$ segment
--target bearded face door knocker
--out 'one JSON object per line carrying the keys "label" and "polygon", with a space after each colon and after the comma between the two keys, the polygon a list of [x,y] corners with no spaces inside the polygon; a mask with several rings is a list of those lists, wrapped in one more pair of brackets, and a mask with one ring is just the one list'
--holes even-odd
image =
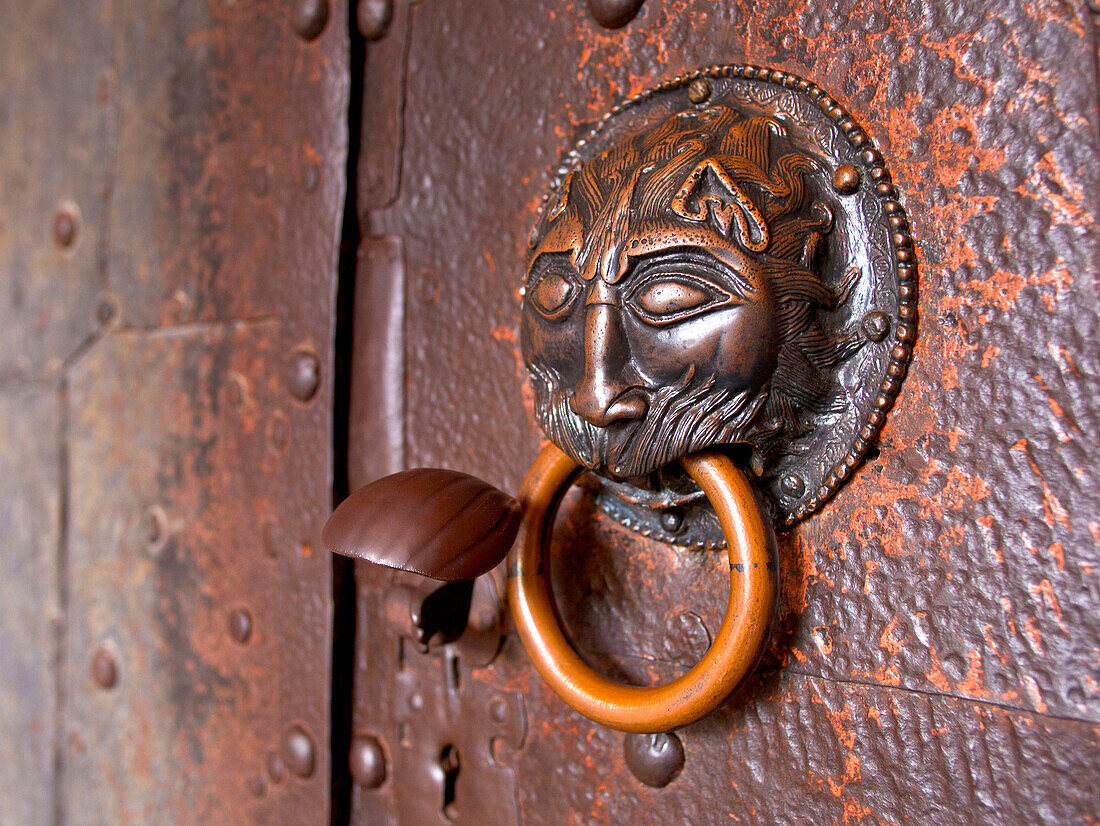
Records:
{"label": "bearded face door knocker", "polygon": [[[517,510],[501,510],[492,528],[508,540],[519,526],[508,564],[508,597],[521,636],[540,674],[574,708],[605,725],[627,731],[662,732],[698,719],[723,701],[753,665],[764,644],[775,603],[774,526],[790,526],[819,508],[851,474],[881,428],[910,360],[915,334],[916,273],[907,221],[879,152],[842,107],[815,85],[783,72],[727,65],[706,69],[657,87],[617,106],[575,146],[556,176],[529,238],[530,253],[522,291],[521,345],[535,391],[535,413],[550,442],[526,477]],[[549,524],[565,489],[586,470],[600,508],[639,533],[691,548],[728,548],[731,582],[728,612],[712,646],[698,666],[668,685],[645,688],[615,684],[592,671],[575,653],[559,628],[544,562]]]}

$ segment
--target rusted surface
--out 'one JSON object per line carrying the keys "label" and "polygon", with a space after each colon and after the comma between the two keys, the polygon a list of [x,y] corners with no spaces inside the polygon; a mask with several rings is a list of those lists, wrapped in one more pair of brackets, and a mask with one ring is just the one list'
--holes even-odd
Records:
{"label": "rusted surface", "polygon": [[[291,730],[322,744],[326,740],[327,578],[326,557],[313,549],[312,529],[287,494],[287,486],[309,480],[300,470],[310,413],[289,403],[280,381],[280,330],[277,322],[209,326],[154,334],[120,330],[101,343],[74,369],[71,393],[72,518],[69,569],[73,583],[66,645],[69,662],[86,662],[98,647],[110,646],[117,664],[117,682],[107,695],[93,692],[85,668],[71,669],[67,684],[65,779],[73,814],[105,822],[144,822],[167,810],[190,822],[225,819],[264,822],[327,803],[326,754],[316,748],[311,769],[281,783],[270,776],[266,762]],[[235,614],[248,611],[249,633],[234,631]],[[273,426],[282,418],[288,435],[281,447]],[[144,377],[137,388],[129,377]]]}
{"label": "rusted surface", "polygon": [[0,812],[0,823],[49,823],[52,816],[55,773],[54,736],[57,718],[57,693],[56,628],[61,617],[58,583],[58,551],[61,535],[61,511],[60,396],[51,385],[5,386],[0,392],[0,527],[3,545],[0,555]]}
{"label": "rusted surface", "polygon": [[58,379],[64,365],[101,325],[97,315],[105,284],[101,258],[106,220],[104,198],[110,184],[113,163],[110,142],[112,111],[108,98],[112,86],[111,31],[102,9],[74,8],[66,2],[45,2],[26,9],[15,4],[5,8],[8,23],[0,34],[0,72],[5,79],[0,94],[0,189],[5,195],[0,229],[0,267],[4,287],[0,292],[0,375]]}
{"label": "rusted surface", "polygon": [[[880,145],[919,243],[922,331],[910,377],[873,457],[824,511],[787,535],[780,547],[781,604],[778,631],[761,678],[716,716],[680,732],[687,755],[682,775],[661,791],[643,787],[622,764],[622,738],[567,712],[535,676],[513,636],[490,668],[473,672],[472,680],[524,695],[531,733],[515,756],[522,821],[530,822],[714,821],[714,813],[744,823],[1065,823],[1099,819],[1090,779],[1098,774],[1100,695],[1096,681],[1100,513],[1094,464],[1100,421],[1095,389],[1098,143],[1096,75],[1096,51],[1094,14],[1082,3],[943,3],[768,0],[751,6],[674,0],[646,3],[628,27],[610,33],[594,25],[583,0],[566,3],[419,4],[412,11],[406,80],[401,188],[392,207],[370,212],[371,231],[403,237],[406,256],[406,437],[408,466],[453,466],[513,492],[539,447],[530,392],[519,352],[517,279],[540,194],[566,148],[619,99],[698,66],[735,62],[776,66],[829,88]],[[568,501],[562,529],[584,537],[589,562],[558,571],[558,599],[574,641],[606,674],[654,683],[678,674],[713,634],[726,593],[712,557],[647,542],[597,516],[589,496]],[[363,633],[356,725],[365,731],[394,717],[367,667],[371,655]],[[357,797],[357,823],[397,810],[391,782]]]}
{"label": "rusted surface", "polygon": [[[0,823],[51,823],[57,808],[57,739],[60,714],[58,635],[64,618],[64,473],[63,420],[64,368],[94,337],[109,315],[98,257],[104,226],[103,196],[110,176],[109,128],[110,108],[102,96],[110,81],[110,30],[101,25],[101,9],[47,1],[30,8],[4,3],[0,34],[0,220]],[[87,677],[88,661],[74,665]]]}
{"label": "rusted surface", "polygon": [[[344,5],[263,1],[258,3],[43,4],[10,10],[0,44],[5,83],[0,94],[0,180],[7,199],[0,215],[0,330],[0,421],[4,425],[3,567],[16,579],[18,603],[3,589],[4,621],[0,628],[3,759],[0,818],[4,823],[325,822],[329,806],[330,558],[318,550],[319,529],[330,507],[333,300],[346,162],[347,22]],[[311,742],[313,763],[288,763],[283,744]]]}

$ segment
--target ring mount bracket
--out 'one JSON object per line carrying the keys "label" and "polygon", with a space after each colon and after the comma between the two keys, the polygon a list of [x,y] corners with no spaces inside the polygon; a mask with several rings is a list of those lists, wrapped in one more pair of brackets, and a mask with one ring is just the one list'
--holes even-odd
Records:
{"label": "ring mount bracket", "polygon": [[908,368],[916,335],[916,261],[907,217],[879,150],[843,106],[818,86],[791,74],[757,66],[709,67],[671,80],[619,104],[579,140],[558,169],[529,238],[530,253],[523,291],[522,345],[535,390],[535,414],[552,442],[602,479],[594,491],[597,507],[642,535],[693,548],[723,548],[725,539],[712,509],[690,480],[661,478],[673,458],[703,449],[732,450],[755,476],[776,525],[787,528],[819,509],[852,474],[877,436]]}

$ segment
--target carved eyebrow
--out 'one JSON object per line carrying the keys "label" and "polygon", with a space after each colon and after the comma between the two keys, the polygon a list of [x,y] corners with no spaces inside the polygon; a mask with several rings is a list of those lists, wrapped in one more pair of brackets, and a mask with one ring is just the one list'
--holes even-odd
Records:
{"label": "carved eyebrow", "polygon": [[725,287],[738,298],[745,300],[755,298],[758,292],[745,276],[703,248],[695,247],[676,247],[662,250],[638,257],[631,265],[624,279],[645,279],[652,271],[659,270],[672,274],[677,270],[696,277],[717,277],[721,286]]}
{"label": "carved eyebrow", "polygon": [[529,267],[526,275],[524,284],[525,288],[530,288],[534,281],[549,268],[555,266],[560,267],[576,277],[576,271],[572,263],[570,253],[562,251],[563,252],[544,252],[539,254]]}

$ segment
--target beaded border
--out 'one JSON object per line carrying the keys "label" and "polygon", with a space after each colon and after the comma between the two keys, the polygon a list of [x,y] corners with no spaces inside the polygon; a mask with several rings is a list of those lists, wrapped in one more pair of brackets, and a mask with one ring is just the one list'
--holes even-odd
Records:
{"label": "beaded border", "polygon": [[[837,491],[860,464],[869,448],[881,431],[911,362],[917,334],[917,298],[918,286],[916,254],[906,213],[880,151],[867,133],[838,101],[819,86],[792,73],[755,65],[727,64],[707,67],[673,78],[616,104],[576,143],[555,171],[555,177],[540,204],[533,233],[540,227],[549,201],[568,175],[582,164],[580,153],[617,116],[659,94],[691,86],[696,80],[706,82],[710,78],[739,78],[766,82],[803,93],[838,125],[852,147],[857,150],[868,179],[872,182],[889,224],[890,240],[898,283],[898,313],[890,359],[874,403],[853,443],[842,460],[836,464],[813,495],[782,518],[781,527],[790,527],[819,510]],[[703,93],[709,98],[710,91],[708,87]]]}

